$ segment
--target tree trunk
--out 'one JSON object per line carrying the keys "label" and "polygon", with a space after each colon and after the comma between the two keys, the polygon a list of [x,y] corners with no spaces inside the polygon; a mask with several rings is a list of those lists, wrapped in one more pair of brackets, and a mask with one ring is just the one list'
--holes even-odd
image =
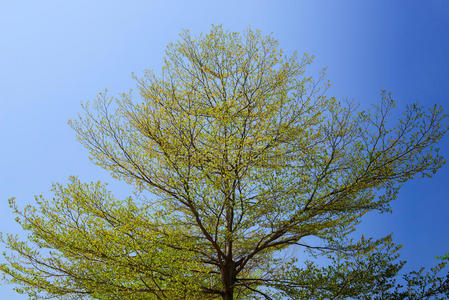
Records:
{"label": "tree trunk", "polygon": [[233,290],[229,290],[231,291],[225,291],[225,293],[223,295],[223,300],[233,300]]}
{"label": "tree trunk", "polygon": [[[234,216],[233,205],[230,192],[227,196],[225,200],[226,210],[226,216],[225,214],[226,222],[225,250],[225,259],[224,270],[222,271],[223,289],[223,300],[233,300],[234,286],[236,276],[235,271],[235,263],[233,259],[233,222]],[[226,186],[230,187],[229,181],[226,181]]]}
{"label": "tree trunk", "polygon": [[222,296],[223,300],[233,300],[234,287],[235,281],[235,263],[232,261],[225,265],[225,269],[222,274],[223,283],[224,287]]}

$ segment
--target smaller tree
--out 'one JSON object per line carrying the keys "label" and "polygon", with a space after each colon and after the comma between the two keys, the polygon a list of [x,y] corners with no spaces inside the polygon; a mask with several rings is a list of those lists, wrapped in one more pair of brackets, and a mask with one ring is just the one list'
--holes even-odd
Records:
{"label": "smaller tree", "polygon": [[[365,213],[373,210],[388,211],[390,201],[396,197],[401,184],[413,178],[432,176],[444,163],[436,145],[447,130],[442,109],[436,106],[427,111],[418,105],[409,106],[404,115],[393,123],[389,118],[395,105],[390,94],[383,92],[380,103],[371,112],[358,110],[353,104],[345,105],[323,93],[329,87],[322,76],[316,81],[304,73],[312,58],[284,55],[275,39],[250,30],[243,34],[225,32],[221,27],[213,27],[210,33],[195,39],[186,31],[178,43],[169,45],[164,67],[159,75],[148,71],[142,79],[137,79],[141,101],[132,100],[132,93],[113,99],[104,93],[91,105],[84,106],[84,114],[71,124],[95,163],[110,171],[113,176],[134,185],[142,197],[118,200],[100,183],[84,184],[72,177],[68,185],[54,185],[54,199],[36,198],[36,205],[20,210],[11,202],[19,222],[30,234],[26,243],[8,234],[4,241],[15,255],[6,255],[7,262],[0,265],[7,279],[22,286],[20,290],[31,296],[88,297],[103,299],[167,299],[330,298],[398,298],[448,294],[447,279],[415,273],[406,277],[407,287],[401,288],[393,281],[404,263],[397,261],[396,248],[390,238],[351,240],[350,235]],[[317,256],[327,258],[330,264],[322,266],[312,262]],[[293,259],[284,258],[294,250]],[[309,251],[308,261],[302,250]]]}

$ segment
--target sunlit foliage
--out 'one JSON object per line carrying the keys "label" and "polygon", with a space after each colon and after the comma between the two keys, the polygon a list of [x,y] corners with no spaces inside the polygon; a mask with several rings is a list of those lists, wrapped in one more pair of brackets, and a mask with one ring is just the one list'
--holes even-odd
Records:
{"label": "sunlit foliage", "polygon": [[[1,268],[9,280],[20,285],[20,290],[34,297],[55,296],[60,298],[139,299],[225,299],[296,298],[300,299],[354,297],[369,298],[410,297],[414,278],[425,278],[421,273],[409,276],[409,289],[400,289],[394,279],[404,263],[397,260],[397,248],[389,238],[352,240],[351,234],[365,213],[373,210],[388,211],[390,201],[395,198],[402,183],[414,178],[431,176],[445,163],[436,146],[446,130],[442,110],[439,106],[427,110],[417,104],[409,106],[399,119],[391,117],[395,103],[389,93],[382,91],[380,102],[367,112],[352,104],[344,104],[325,94],[329,85],[322,74],[315,80],[306,71],[313,57],[284,54],[273,37],[249,29],[242,34],[225,31],[218,25],[207,34],[194,37],[187,31],[182,34],[179,41],[168,46],[163,69],[157,73],[150,71],[137,80],[139,97],[132,93],[110,98],[105,91],[95,101],[84,105],[84,114],[70,123],[95,163],[111,172],[114,177],[132,184],[144,197],[118,200],[100,183],[85,184],[73,177],[67,185],[54,185],[54,199],[36,198],[36,205],[20,210],[11,202],[19,222],[29,234],[27,243],[9,234],[3,240],[12,251]],[[419,285],[427,295],[447,294],[447,280],[435,277]],[[326,264],[313,263],[314,256],[326,258]]]}

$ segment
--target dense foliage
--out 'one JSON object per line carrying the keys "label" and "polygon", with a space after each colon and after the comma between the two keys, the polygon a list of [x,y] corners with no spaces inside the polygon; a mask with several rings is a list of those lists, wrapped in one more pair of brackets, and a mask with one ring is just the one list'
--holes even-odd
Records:
{"label": "dense foliage", "polygon": [[[395,281],[403,263],[397,259],[397,248],[389,238],[351,240],[351,234],[363,215],[371,210],[388,211],[390,201],[395,198],[402,183],[414,178],[432,176],[445,162],[438,152],[437,143],[447,130],[442,109],[437,106],[427,110],[417,105],[409,106],[400,119],[390,120],[394,104],[390,94],[383,92],[380,103],[369,111],[361,111],[355,105],[342,103],[325,95],[328,84],[321,75],[316,81],[305,73],[312,57],[285,56],[274,38],[249,30],[243,34],[226,32],[220,27],[213,27],[210,33],[194,38],[186,31],[181,39],[167,48],[165,64],[160,73],[147,72],[138,82],[139,100],[132,93],[113,98],[102,92],[95,102],[84,105],[84,113],[71,124],[95,163],[111,172],[113,176],[134,185],[140,196],[118,200],[100,183],[85,184],[72,177],[67,185],[55,184],[53,199],[36,198],[36,205],[20,210],[11,202],[19,222],[28,233],[28,242],[8,234],[2,238],[13,254],[5,254],[8,261],[0,266],[7,279],[21,286],[19,290],[33,297],[54,296],[59,298],[138,299],[209,299],[345,298],[424,298],[431,295],[448,296],[448,278],[437,275],[444,267],[444,262],[427,275],[422,271],[409,274],[400,285]],[[319,264],[314,258],[324,258]]]}

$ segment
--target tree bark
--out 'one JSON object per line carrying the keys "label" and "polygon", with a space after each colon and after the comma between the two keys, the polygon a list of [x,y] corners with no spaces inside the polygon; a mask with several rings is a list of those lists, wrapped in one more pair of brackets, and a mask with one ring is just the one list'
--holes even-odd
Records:
{"label": "tree bark", "polygon": [[234,289],[235,277],[235,264],[232,260],[230,262],[226,264],[222,274],[224,288],[222,298],[225,300],[232,300],[233,298]]}

